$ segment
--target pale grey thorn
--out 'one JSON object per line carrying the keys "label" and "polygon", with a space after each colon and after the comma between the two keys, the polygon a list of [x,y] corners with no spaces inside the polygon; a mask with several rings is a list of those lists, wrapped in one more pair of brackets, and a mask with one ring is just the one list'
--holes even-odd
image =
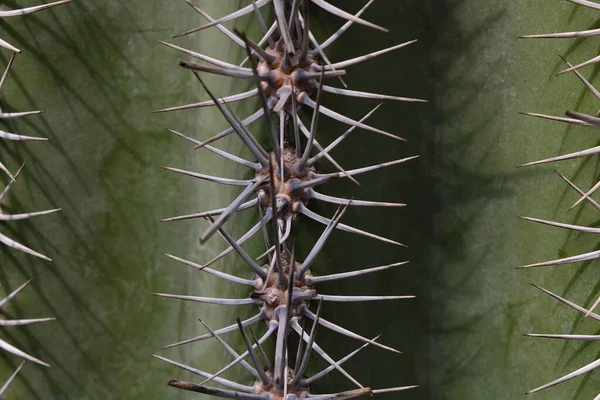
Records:
{"label": "pale grey thorn", "polygon": [[[213,337],[209,334],[205,334],[198,336],[178,342],[162,347],[165,349],[175,347],[195,342],[204,340]],[[243,321],[242,324],[245,326],[249,326],[260,321],[264,319],[264,316],[260,313]],[[237,330],[237,324],[231,324],[214,332],[218,335],[228,333]]]}
{"label": "pale grey thorn", "polygon": [[[72,0],[60,0],[54,2],[35,6],[12,10],[8,10],[0,11],[0,18],[7,18],[12,17],[21,16],[34,13],[47,9],[68,3]],[[0,40],[0,46],[4,47],[16,53],[20,53],[21,50],[7,42],[1,39]]]}
{"label": "pale grey thorn", "polygon": [[346,329],[322,318],[320,318],[317,322],[316,315],[309,310],[306,306],[301,306],[300,310],[303,315],[318,323],[326,328],[338,333],[349,337],[381,348],[395,353],[402,354],[402,352],[389,346],[387,346],[371,340]]}
{"label": "pale grey thorn", "polygon": [[[169,359],[158,355],[153,354],[153,357],[172,365],[176,366],[187,371],[206,378],[211,376],[212,374],[197,369],[192,367]],[[215,377],[214,381],[218,383],[238,391],[247,392],[252,392],[253,390],[252,386],[242,385],[237,383],[220,377]]]}
{"label": "pale grey thorn", "polygon": [[[0,348],[8,352],[24,359],[46,367],[50,367],[50,365],[24,352],[5,341],[0,338]],[[12,320],[0,319],[0,326],[15,326],[52,321],[56,318],[40,318],[36,319],[32,319]],[[31,281],[30,279],[14,290],[0,301],[0,308],[4,306],[18,295]]]}
{"label": "pale grey thorn", "polygon": [[3,385],[0,389],[0,396],[4,395],[8,388],[14,380],[23,367],[26,362],[25,360],[21,362],[17,368],[11,375]]}
{"label": "pale grey thorn", "polygon": [[[564,376],[527,392],[528,395],[551,387],[575,378],[587,373],[600,366],[600,358]],[[568,300],[537,285],[533,285],[533,286],[554,298],[564,304],[596,320],[600,321],[600,316]],[[562,335],[540,334],[528,334],[527,336],[550,338],[568,340],[591,340],[595,341],[599,338],[595,335],[588,337],[590,335]]]}

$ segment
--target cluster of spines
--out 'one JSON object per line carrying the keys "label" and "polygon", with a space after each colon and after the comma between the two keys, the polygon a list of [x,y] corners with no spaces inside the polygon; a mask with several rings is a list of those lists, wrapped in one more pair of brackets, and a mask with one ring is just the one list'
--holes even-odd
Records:
{"label": "cluster of spines", "polygon": [[[20,350],[4,340],[0,339],[0,348],[6,351],[24,359],[13,373],[0,389],[0,397],[4,394],[24,365],[27,360],[49,368],[48,364]],[[11,10],[0,10],[0,19],[21,16],[38,12],[70,2],[72,0],[61,0],[41,5]],[[52,261],[48,257],[0,233],[0,243],[14,249],[48,261]],[[17,55],[21,50],[0,37],[0,47],[7,49],[12,53],[8,63],[0,79],[0,90],[2,89]],[[0,221],[16,221],[49,214],[61,210],[55,209],[36,212],[15,214],[5,214],[0,206]],[[0,205],[14,183],[23,169],[23,165],[13,174],[0,160],[0,170],[8,176],[9,182],[0,194]],[[0,318],[0,326],[17,326],[43,322],[54,320],[56,318],[44,318],[9,320]],[[15,141],[45,141],[47,138],[26,136],[0,130],[0,139]],[[0,107],[0,120],[13,119],[41,113],[40,110],[21,112],[4,112]],[[0,301],[0,309],[4,306],[31,282],[27,281]]]}
{"label": "cluster of spines", "polygon": [[[344,296],[320,294],[316,290],[317,283],[367,274],[406,264],[402,262],[326,276],[313,275],[317,256],[334,230],[338,229],[401,246],[399,242],[340,223],[347,206],[401,207],[405,204],[337,198],[317,192],[316,187],[336,178],[354,179],[356,175],[409,161],[415,156],[347,171],[329,155],[332,150],[357,127],[399,140],[403,138],[363,123],[378,107],[357,121],[321,105],[321,92],[373,99],[423,102],[418,99],[362,92],[325,85],[324,79],[344,76],[343,68],[409,45],[412,41],[341,62],[331,63],[322,50],[338,39],[353,23],[387,31],[359,17],[374,1],[370,1],[357,13],[352,15],[322,0],[257,0],[229,15],[215,19],[188,0],[187,4],[209,23],[187,31],[176,37],[215,27],[244,49],[248,57],[239,66],[168,43],[164,44],[204,62],[182,61],[179,65],[193,72],[212,100],[162,109],[161,112],[216,106],[229,124],[229,128],[205,140],[192,138],[174,130],[169,131],[195,144],[195,149],[203,148],[253,170],[254,178],[245,180],[225,178],[169,167],[168,170],[219,184],[238,186],[244,190],[229,206],[214,210],[168,218],[163,221],[202,218],[210,223],[200,239],[201,244],[217,233],[230,245],[225,251],[203,265],[171,255],[170,258],[233,283],[249,286],[253,290],[246,299],[211,298],[189,295],[154,293],[158,296],[221,305],[257,305],[260,311],[253,317],[214,331],[202,322],[209,333],[166,346],[171,347],[187,344],[214,337],[236,360],[214,373],[208,373],[161,356],[157,358],[206,378],[199,384],[171,379],[169,386],[230,399],[347,399],[386,392],[406,390],[417,386],[407,386],[376,390],[365,387],[340,366],[365,346],[371,345],[395,352],[399,351],[346,329],[320,316],[321,302],[356,302],[406,299],[415,296]],[[326,226],[304,261],[296,261],[293,244],[292,221],[301,214]],[[318,325],[360,341],[365,345],[336,362],[317,343],[315,337]],[[219,98],[206,86],[199,73],[208,73],[255,80],[256,87],[250,91]],[[309,8],[313,4],[346,20],[345,24],[326,41],[319,43],[310,30]],[[346,376],[358,389],[330,394],[310,394],[310,384],[335,369]],[[236,241],[225,231],[225,224],[237,211],[258,207],[260,220]],[[253,42],[243,33],[230,31],[223,23],[254,12],[265,34],[259,42]],[[316,138],[319,115],[325,115],[351,127],[329,146],[322,146]],[[233,250],[252,271],[254,279],[244,279],[208,267]],[[210,145],[229,134],[236,134],[257,161],[243,159]],[[237,364],[244,366],[257,379],[253,386],[240,385],[219,376]],[[262,106],[246,119],[240,119],[229,108],[228,103],[256,97]],[[259,231],[263,233],[266,252],[255,260],[240,246]],[[261,117],[265,118],[272,151],[267,151],[248,127]],[[311,377],[304,377],[311,352],[319,354],[331,366]],[[330,219],[309,209],[308,202],[313,199],[339,205],[338,211]],[[246,345],[246,351],[239,355],[219,335],[239,330]],[[245,330],[261,321],[267,324],[267,332],[252,344]],[[293,330],[300,338],[293,367],[288,356],[288,337]],[[324,174],[316,172],[316,162],[323,159],[329,160],[339,172]],[[275,21],[268,29],[260,9],[271,2],[274,9]],[[271,337],[275,337],[275,352],[273,360],[266,355],[262,345]],[[310,124],[303,124],[298,111],[303,105],[313,109]],[[206,386],[212,381],[225,385],[228,390]],[[309,334],[303,329],[306,319],[313,323]],[[309,309],[313,303],[319,303],[316,314]],[[263,265],[256,261],[266,257],[268,261]],[[244,361],[249,355],[251,362]]]}
{"label": "cluster of spines", "polygon": [[[600,120],[597,116],[570,110],[566,112],[566,116],[558,116],[528,112],[523,114],[577,126],[594,127],[600,127]],[[600,251],[593,251],[588,253],[525,265],[518,268],[530,268],[562,265],[592,260],[600,258]],[[561,56],[567,67],[557,75],[573,72],[596,99],[600,100],[600,92],[578,71],[582,68],[600,62],[600,55],[574,66]],[[583,150],[520,165],[524,167],[592,156],[600,153],[600,145]],[[574,190],[581,196],[571,207],[570,210],[585,202],[586,202],[600,212],[600,204],[590,197],[600,186],[600,181],[587,191],[581,189],[563,175],[558,172],[556,173]],[[529,35],[521,37],[527,39],[547,39],[580,38],[600,36],[600,29],[580,31]],[[543,390],[585,374],[600,366],[600,358],[562,377],[527,392],[529,394]],[[592,312],[600,303],[600,296],[588,310],[544,288],[534,285],[537,288],[564,304],[580,312],[586,317],[590,317],[600,321],[600,316]],[[525,220],[579,232],[600,234],[600,229],[592,227],[576,225],[528,217],[521,217]],[[566,340],[585,341],[600,341],[600,335],[554,334],[527,334],[527,336]],[[600,4],[589,0],[566,0],[572,3],[593,9],[600,10]],[[600,394],[594,398],[600,400]]]}

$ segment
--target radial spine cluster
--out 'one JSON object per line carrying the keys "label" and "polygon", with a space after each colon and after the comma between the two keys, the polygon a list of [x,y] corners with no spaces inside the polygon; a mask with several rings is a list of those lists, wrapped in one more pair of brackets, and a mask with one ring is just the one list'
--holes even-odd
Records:
{"label": "radial spine cluster", "polygon": [[[324,50],[354,24],[387,32],[386,29],[365,20],[360,16],[375,0],[371,0],[355,14],[351,14],[323,0],[253,0],[235,12],[215,19],[190,0],[187,4],[206,21],[205,25],[185,31],[175,37],[198,33],[207,28],[218,29],[234,43],[246,50],[247,58],[239,65],[224,61],[166,42],[161,43],[196,59],[180,61],[180,66],[191,71],[210,97],[209,101],[173,106],[156,112],[167,112],[212,106],[217,107],[230,127],[206,139],[193,138],[174,130],[170,131],[193,144],[195,149],[207,150],[252,170],[252,179],[225,178],[171,167],[167,170],[219,184],[237,186],[243,191],[228,205],[218,209],[167,218],[162,221],[204,218],[209,226],[200,237],[201,244],[217,234],[230,246],[210,261],[200,264],[173,255],[169,258],[232,283],[250,287],[246,298],[203,297],[190,294],[153,293],[159,297],[222,305],[254,305],[259,311],[252,317],[214,331],[202,321],[208,333],[165,346],[171,348],[213,338],[218,341],[235,360],[212,373],[157,355],[158,359],[203,377],[200,384],[171,379],[169,386],[228,399],[349,399],[411,389],[417,386],[402,386],[380,389],[365,387],[345,370],[341,365],[368,345],[395,352],[399,351],[378,341],[379,337],[367,338],[332,322],[321,314],[322,302],[361,302],[412,299],[413,295],[393,295],[354,296],[322,294],[318,289],[320,282],[356,277],[404,265],[406,261],[329,275],[321,275],[317,257],[334,231],[341,230],[402,247],[400,242],[341,223],[347,207],[358,206],[403,207],[405,204],[340,198],[320,193],[317,188],[331,180],[347,178],[355,182],[355,176],[406,162],[419,156],[402,158],[346,171],[330,154],[356,128],[402,141],[401,137],[364,123],[378,107],[357,121],[321,103],[321,93],[328,92],[337,95],[393,101],[425,102],[419,99],[349,90],[342,78],[346,73],[345,68],[412,44],[414,40],[341,62],[330,62]],[[296,259],[293,223],[296,218],[309,218],[323,225],[323,231],[304,260]],[[317,343],[316,334],[319,326],[359,341],[363,346],[336,361]],[[202,78],[202,74],[214,74],[254,81],[254,89],[220,98],[214,95]],[[320,43],[310,29],[310,16],[312,7],[318,7],[342,19],[344,24],[328,39]],[[333,370],[343,374],[356,388],[329,394],[314,394],[310,385]],[[236,241],[226,230],[227,223],[236,212],[252,208],[258,208],[260,219]],[[265,35],[255,42],[242,32],[227,29],[226,22],[253,13]],[[326,147],[319,142],[318,122],[321,115],[348,125],[347,130]],[[209,267],[233,251],[250,270],[248,277],[235,276]],[[216,147],[212,144],[234,133],[252,154],[253,160],[244,159]],[[228,107],[229,103],[247,99],[258,99],[261,107],[248,117],[240,118]],[[239,364],[255,377],[253,385],[244,385],[221,377],[222,373]],[[263,235],[266,251],[258,257],[248,254],[241,246],[260,231]],[[311,211],[311,199],[338,205],[336,213],[330,217]],[[316,374],[305,376],[312,352],[324,359],[330,366]],[[246,349],[240,355],[221,336],[231,331],[241,335]],[[260,118],[264,118],[269,146],[259,143],[260,133],[250,131],[250,125]],[[319,173],[316,162],[326,160],[338,171],[331,173]],[[265,324],[268,330],[260,337],[251,339],[254,324]],[[302,106],[312,112],[310,121],[303,122],[299,113]],[[298,335],[298,349],[288,348],[290,334]],[[271,340],[275,350],[271,357],[265,349],[267,340]],[[344,88],[327,85],[325,81],[336,78]],[[272,12],[274,20],[269,27],[264,16]],[[211,386],[213,382],[227,387],[223,389]]]}

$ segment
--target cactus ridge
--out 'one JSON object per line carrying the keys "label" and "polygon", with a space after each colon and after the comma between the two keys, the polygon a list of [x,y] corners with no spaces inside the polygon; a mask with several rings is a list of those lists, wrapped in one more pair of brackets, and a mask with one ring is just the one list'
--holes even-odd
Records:
{"label": "cactus ridge", "polygon": [[[168,171],[224,185],[239,186],[243,192],[227,206],[212,210],[166,218],[165,222],[202,218],[209,224],[199,239],[202,244],[218,233],[228,244],[227,249],[203,265],[168,254],[169,258],[232,283],[251,287],[248,298],[213,298],[179,294],[153,293],[159,297],[223,305],[256,305],[259,311],[254,316],[214,331],[201,321],[208,333],[165,346],[169,348],[214,338],[236,359],[213,374],[155,354],[158,359],[203,377],[204,381],[198,384],[174,379],[167,382],[172,387],[228,399],[346,399],[410,389],[418,386],[402,386],[380,389],[365,387],[346,371],[341,365],[369,345],[397,353],[401,352],[379,342],[377,337],[369,339],[321,317],[322,302],[358,302],[411,299],[412,295],[388,296],[348,296],[321,294],[317,288],[319,282],[356,277],[407,264],[403,262],[329,275],[319,275],[317,257],[334,231],[342,230],[400,246],[400,242],[343,224],[341,220],[349,206],[402,207],[406,204],[338,198],[318,192],[317,188],[332,179],[347,178],[356,182],[354,176],[410,161],[418,155],[346,171],[329,153],[357,128],[399,140],[405,139],[364,123],[379,106],[357,121],[321,104],[321,93],[381,100],[425,102],[419,99],[348,90],[341,77],[346,74],[345,68],[412,44],[414,40],[348,60],[331,63],[323,50],[338,39],[354,23],[387,32],[384,28],[362,19],[361,14],[372,4],[371,0],[355,14],[350,14],[322,0],[301,1],[257,0],[228,15],[215,19],[190,1],[185,2],[209,23],[174,36],[179,37],[216,27],[234,43],[246,50],[247,58],[239,65],[220,60],[167,42],[160,43],[201,61],[181,61],[179,66],[192,71],[211,100],[165,108],[155,112],[167,112],[216,106],[229,124],[229,128],[205,140],[196,139],[174,130],[169,131],[193,144],[195,149],[205,149],[253,170],[253,179],[233,179],[165,166]],[[325,228],[304,261],[296,260],[293,240],[293,221],[301,215],[323,224]],[[315,340],[318,325],[358,341],[364,345],[336,362]],[[201,72],[254,81],[255,87],[248,91],[218,98],[202,80]],[[345,20],[344,25],[325,41],[319,42],[310,29],[310,6],[317,6]],[[330,394],[311,394],[310,385],[334,369],[343,374],[357,388]],[[250,230],[236,240],[226,232],[226,223],[236,212],[257,207],[260,218]],[[255,15],[265,35],[256,42],[237,30],[231,31],[222,24],[251,13]],[[230,252],[235,252],[251,270],[251,279],[231,275],[209,267]],[[328,146],[319,143],[318,120],[323,115],[348,125],[348,129]],[[243,159],[213,146],[220,139],[234,133],[252,154],[254,160]],[[229,107],[229,103],[258,97],[260,108],[245,119],[239,118]],[[254,385],[247,386],[220,377],[235,365],[241,365],[255,377]],[[263,235],[266,251],[256,259],[240,246],[260,231]],[[271,148],[261,145],[249,125],[261,118],[265,120]],[[329,367],[310,377],[306,376],[306,368],[313,352],[325,359]],[[237,353],[220,335],[235,331],[242,335],[246,348],[242,354]],[[321,215],[310,209],[310,199],[337,205],[338,209],[332,217]],[[266,333],[252,343],[247,331],[261,322],[267,325]],[[295,358],[289,356],[288,339],[292,331],[299,336],[299,342]],[[327,159],[338,171],[333,173],[318,173],[316,162]],[[269,29],[261,12],[271,3],[275,17]],[[310,122],[304,123],[298,114],[301,106],[313,110]],[[274,356],[270,359],[263,347],[268,338],[275,340]],[[325,80],[337,77],[344,88],[326,85]],[[224,385],[227,390],[208,386],[210,382]],[[310,325],[310,333],[305,330],[305,324]]]}
{"label": "cactus ridge", "polygon": [[[557,116],[538,113],[526,112],[521,114],[572,125],[588,127],[600,127],[600,118],[595,115],[568,110],[565,116]],[[579,79],[588,91],[592,93],[596,99],[600,100],[600,92],[581,74],[580,69],[600,62],[600,56],[596,56],[584,62],[574,65],[565,58],[560,56],[567,67],[556,75],[573,72]],[[551,266],[556,266],[592,260],[600,258],[600,251],[592,251],[587,253],[524,265],[517,268],[524,269]],[[575,152],[526,163],[519,166],[526,167],[585,157],[590,157],[600,153],[600,145]],[[526,392],[530,394],[543,390],[580,376],[589,372],[600,366],[600,358],[553,381]],[[580,31],[530,35],[522,36],[523,39],[555,39],[595,37],[600,35],[600,29],[593,29]],[[572,209],[583,203],[587,203],[600,211],[600,204],[590,197],[600,186],[600,181],[587,191],[583,190],[557,171],[558,175],[575,191],[581,196],[569,209]],[[533,285],[537,288],[562,303],[584,314],[584,317],[590,317],[600,321],[600,317],[593,312],[600,303],[600,296],[596,299],[590,308],[586,309],[539,286]],[[599,229],[591,227],[576,225],[529,217],[520,217],[524,220],[583,233],[600,233]],[[597,341],[600,337],[595,335],[547,334],[526,334],[526,336],[538,338],[548,338],[564,340]],[[600,11],[600,3],[586,0],[566,0],[578,5]],[[600,393],[596,398],[600,400]]]}
{"label": "cactus ridge", "polygon": [[[8,214],[4,213],[1,206],[5,197],[16,180],[25,165],[23,164],[14,175],[0,160],[0,170],[6,174],[10,180],[0,194],[0,221],[15,221],[50,214],[61,210],[57,209],[17,214]],[[23,367],[26,361],[49,367],[50,365],[28,354],[5,341],[0,339],[0,348],[25,360],[23,361],[6,381],[0,389],[0,396],[4,395],[9,387]],[[31,14],[68,3],[72,0],[59,0],[51,3],[11,10],[0,10],[0,19],[26,15]],[[0,233],[0,243],[14,249],[51,262],[50,258]],[[0,79],[0,91],[3,86],[15,61],[17,54],[21,53],[20,49],[0,38],[0,46],[12,52],[10,59]],[[0,326],[17,326],[50,321],[56,318],[39,318],[37,319],[24,319],[16,320],[0,319]],[[0,130],[0,138],[13,141],[46,141],[48,138],[26,136]],[[24,117],[41,113],[41,110],[37,110],[21,112],[5,112],[0,108],[0,121],[4,120]],[[13,298],[31,282],[27,281],[0,301],[0,308]]]}

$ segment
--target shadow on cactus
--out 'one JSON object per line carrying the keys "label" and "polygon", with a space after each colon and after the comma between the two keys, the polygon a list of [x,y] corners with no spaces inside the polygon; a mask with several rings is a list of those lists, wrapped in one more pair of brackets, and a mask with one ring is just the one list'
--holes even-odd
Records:
{"label": "shadow on cactus", "polygon": [[[600,127],[600,119],[595,115],[572,111],[567,111],[565,116],[558,116],[528,112],[523,114],[577,126],[592,127]],[[561,56],[567,68],[559,72],[558,75],[573,72],[594,97],[600,101],[600,92],[580,73],[580,69],[600,62],[600,56],[594,57],[584,62],[574,65]],[[600,258],[600,251],[594,251],[586,253],[542,262],[533,263],[519,267],[523,269],[548,266],[554,266],[594,260]],[[600,29],[521,36],[526,39],[546,39],[583,38],[600,36]],[[520,165],[524,167],[592,156],[600,153],[600,145],[583,150]],[[556,172],[564,181],[581,196],[570,208],[570,210],[585,202],[600,211],[600,204],[590,197],[600,186],[600,180],[587,191],[581,189],[563,175]],[[558,379],[529,391],[528,394],[545,389],[580,376],[600,366],[600,360],[597,360]],[[593,227],[576,225],[528,217],[521,217],[525,220],[582,233],[600,233],[600,229]],[[582,312],[584,316],[600,320],[600,316],[596,315],[593,311],[600,303],[599,296],[588,310],[580,306],[538,286],[533,285],[545,293],[576,310]],[[600,336],[594,335],[552,334],[529,334],[526,336],[581,341],[595,341],[600,340]],[[600,10],[600,4],[586,0],[567,0],[572,3],[593,9]],[[600,398],[599,394],[596,399]]]}
{"label": "shadow on cactus", "polygon": [[[51,3],[18,9],[0,11],[0,19],[26,15],[34,13],[68,3],[72,0],[62,0]],[[53,213],[61,209],[55,209],[29,213],[13,214],[6,214],[0,207],[0,221],[16,221]],[[48,257],[27,247],[0,233],[0,242],[9,247],[46,260],[51,261]],[[19,357],[43,366],[49,367],[50,365],[22,351],[5,341],[0,339],[0,348]],[[0,38],[0,46],[13,52],[0,80],[0,91],[4,84],[17,55],[22,50]],[[0,326],[18,326],[54,320],[56,318],[41,318],[37,319],[22,319],[14,320],[0,319]],[[0,168],[11,180],[0,194],[0,205],[21,172],[23,164],[16,173],[12,174],[6,166],[0,162]],[[0,138],[13,141],[45,141],[45,138],[26,136],[0,130]],[[4,112],[0,107],[0,120],[18,118],[41,113],[39,110],[22,112]],[[0,396],[3,395],[25,364],[24,360],[0,389]],[[4,306],[31,282],[29,280],[0,301],[0,309]]]}

